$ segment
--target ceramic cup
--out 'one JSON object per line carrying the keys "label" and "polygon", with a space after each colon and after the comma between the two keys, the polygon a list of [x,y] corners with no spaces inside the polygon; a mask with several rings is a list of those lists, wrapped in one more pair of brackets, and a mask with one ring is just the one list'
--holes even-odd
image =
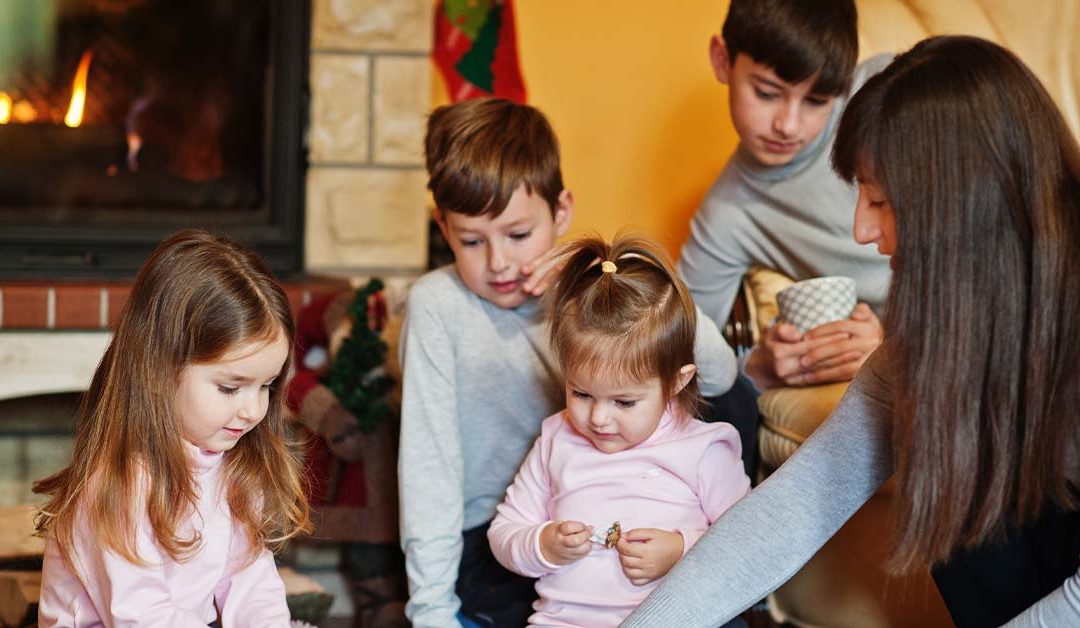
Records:
{"label": "ceramic cup", "polygon": [[793,325],[804,333],[817,326],[825,323],[848,318],[856,306],[857,299],[854,279],[842,276],[827,276],[800,281],[777,293],[777,301],[782,320]]}

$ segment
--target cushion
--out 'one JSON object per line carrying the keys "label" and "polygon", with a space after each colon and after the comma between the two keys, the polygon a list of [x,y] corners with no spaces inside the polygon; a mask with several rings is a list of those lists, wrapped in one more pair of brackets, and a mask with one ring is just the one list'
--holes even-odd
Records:
{"label": "cushion", "polygon": [[765,391],[758,399],[758,408],[763,418],[759,439],[759,448],[763,463],[774,468],[780,466],[830,414],[846,390],[848,381],[824,385],[795,388],[776,388]]}

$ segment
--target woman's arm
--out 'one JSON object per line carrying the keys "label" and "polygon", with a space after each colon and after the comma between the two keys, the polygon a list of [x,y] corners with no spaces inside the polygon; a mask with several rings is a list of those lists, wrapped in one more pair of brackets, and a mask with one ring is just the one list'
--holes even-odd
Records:
{"label": "woman's arm", "polygon": [[1060,626],[1075,626],[1080,625],[1080,571],[1069,578],[1058,588],[1006,624],[1006,628],[1052,628]]}
{"label": "woman's arm", "polygon": [[882,377],[888,366],[879,350],[868,360],[829,419],[802,446],[780,469],[722,516],[623,625],[628,626],[676,625],[689,627],[722,625],[789,579],[892,474],[891,417],[888,388]]}

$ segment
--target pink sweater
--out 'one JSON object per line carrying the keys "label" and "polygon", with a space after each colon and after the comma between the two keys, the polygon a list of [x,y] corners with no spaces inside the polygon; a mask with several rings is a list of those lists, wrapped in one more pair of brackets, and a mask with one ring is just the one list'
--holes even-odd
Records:
{"label": "pink sweater", "polygon": [[749,481],[742,468],[740,438],[734,427],[726,423],[707,424],[692,419],[680,427],[669,413],[663,416],[655,432],[644,442],[631,449],[608,455],[596,449],[559,413],[544,420],[541,433],[500,505],[488,535],[495,556],[505,567],[523,575],[539,578],[536,587],[539,598],[529,624],[549,626],[617,626],[660,581],[641,586],[633,585],[622,571],[617,551],[596,544],[586,558],[560,567],[545,560],[539,548],[540,531],[552,521],[571,520],[587,523],[602,531],[617,520],[624,532],[637,528],[655,528],[681,532],[686,552],[716,518],[749,491]]}
{"label": "pink sweater", "polygon": [[288,627],[290,616],[285,601],[284,584],[277,573],[272,554],[265,547],[256,562],[243,567],[248,537],[233,523],[225,497],[218,492],[223,454],[204,452],[189,446],[199,493],[197,512],[180,531],[181,536],[193,528],[202,531],[202,548],[184,563],[168,560],[154,540],[148,520],[143,512],[137,527],[137,554],[151,564],[140,568],[105,548],[89,533],[84,517],[80,516],[74,531],[73,565],[66,564],[52,535],[46,541],[39,606],[39,626],[46,628],[54,626],[119,626],[204,627],[221,615],[222,627]]}

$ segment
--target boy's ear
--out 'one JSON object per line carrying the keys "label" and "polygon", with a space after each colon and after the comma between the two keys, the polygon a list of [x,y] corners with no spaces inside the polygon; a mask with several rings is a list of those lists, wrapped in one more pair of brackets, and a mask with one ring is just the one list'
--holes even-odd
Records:
{"label": "boy's ear", "polygon": [[729,85],[730,73],[733,59],[730,58],[726,44],[723,40],[722,36],[718,34],[714,34],[710,40],[709,50],[710,62],[712,66],[715,77],[721,84]]}
{"label": "boy's ear", "polygon": [[574,201],[572,193],[565,189],[560,192],[554,212],[554,223],[557,238],[565,235],[570,225],[573,212]]}
{"label": "boy's ear", "polygon": [[672,394],[676,394],[682,391],[695,375],[697,368],[695,364],[685,364],[680,368],[676,387]]}
{"label": "boy's ear", "polygon": [[436,208],[432,210],[432,216],[436,222],[444,238],[448,242],[450,242],[450,236],[444,214],[440,209]]}

